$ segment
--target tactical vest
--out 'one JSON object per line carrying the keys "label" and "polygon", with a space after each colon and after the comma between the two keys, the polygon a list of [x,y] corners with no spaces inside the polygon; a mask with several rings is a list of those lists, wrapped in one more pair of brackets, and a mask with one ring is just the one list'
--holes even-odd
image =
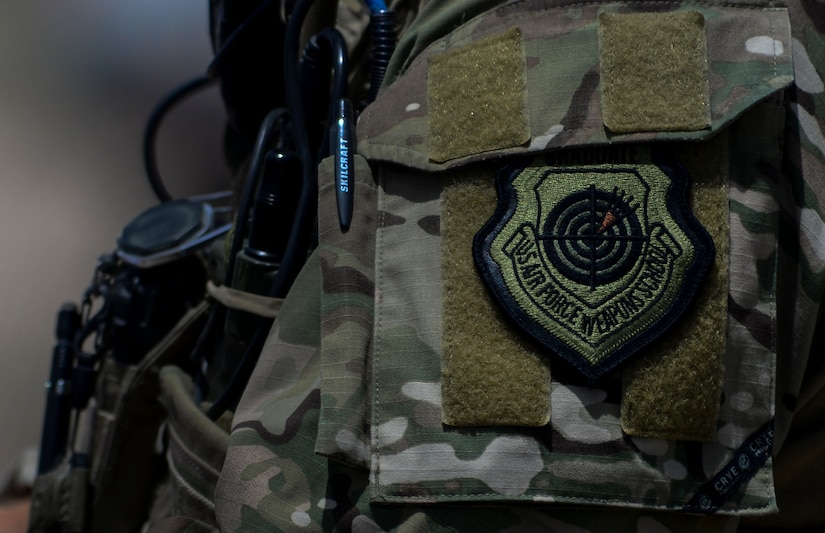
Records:
{"label": "tactical vest", "polygon": [[800,410],[800,374],[821,367],[811,342],[820,304],[822,275],[816,235],[822,224],[814,169],[821,164],[820,133],[806,94],[823,91],[804,48],[806,25],[797,6],[635,3],[527,2],[426,5],[400,41],[384,89],[359,119],[353,223],[343,232],[337,219],[332,160],[320,166],[319,250],[290,295],[234,420],[229,451],[216,496],[219,524],[226,530],[270,527],[281,530],[593,530],[719,530],[739,523],[816,523],[818,511],[781,500],[789,510],[779,522],[772,455],[783,450],[793,409]]}
{"label": "tactical vest", "polygon": [[[825,138],[817,109],[824,92],[822,9],[811,4],[764,2],[463,1],[425,3],[401,36],[378,98],[361,112],[355,143],[319,164],[318,246],[284,300],[233,419],[214,424],[194,400],[192,378],[175,366],[165,366],[176,350],[191,350],[205,319],[205,307],[195,308],[128,378],[117,386],[119,417],[109,439],[140,449],[104,459],[93,515],[100,531],[133,530],[144,522],[155,531],[717,531],[824,526],[816,502],[824,495],[825,453],[813,437],[821,430],[823,367],[819,317],[825,279],[823,184]],[[166,484],[158,484],[135,455],[166,462]],[[140,498],[121,511],[127,480],[141,480]],[[148,409],[150,422],[141,427],[140,406],[159,395],[165,410]],[[350,221],[339,218],[344,192],[353,200]],[[233,305],[215,288],[211,298]]]}

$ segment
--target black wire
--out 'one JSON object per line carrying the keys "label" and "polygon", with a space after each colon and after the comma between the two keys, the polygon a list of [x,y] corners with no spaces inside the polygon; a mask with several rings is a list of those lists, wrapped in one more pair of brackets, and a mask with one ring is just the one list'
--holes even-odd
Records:
{"label": "black wire", "polygon": [[[234,276],[235,260],[242,246],[247,230],[249,215],[253,201],[254,193],[272,137],[275,125],[282,119],[287,116],[287,111],[281,107],[269,112],[261,124],[244,185],[236,218],[235,227],[224,279],[224,285],[231,286]],[[273,227],[273,231],[280,230]]]}
{"label": "black wire", "polygon": [[256,22],[260,15],[274,3],[274,0],[263,0],[230,35],[221,45],[213,57],[207,69],[207,75],[213,78],[218,76],[223,62],[241,36],[245,35],[254,22]]}
{"label": "black wire", "polygon": [[327,113],[327,119],[320,144],[318,156],[319,161],[329,155],[329,143],[330,127],[334,122],[338,101],[347,97],[349,88],[348,77],[348,55],[347,46],[344,38],[338,30],[328,28],[319,33],[317,39],[326,43],[330,50],[332,57],[333,78],[330,96],[330,103]]}
{"label": "black wire", "polygon": [[[255,189],[259,178],[265,157],[271,143],[274,129],[278,122],[287,116],[286,109],[280,108],[271,111],[264,119],[259,130],[240,200],[231,246],[227,259],[227,263],[224,279],[224,286],[231,286],[233,281],[236,258],[243,244],[248,225],[248,221]],[[201,395],[206,395],[208,386],[203,366],[206,348],[214,339],[216,326],[224,323],[227,312],[226,307],[220,304],[212,303],[209,318],[202,331],[190,355],[190,361],[196,366],[195,370],[197,389]]]}
{"label": "black wire", "polygon": [[[308,137],[298,75],[298,51],[302,26],[313,0],[298,0],[288,21],[284,45],[284,75],[287,103],[292,126],[293,137],[302,169],[302,185],[297,208],[284,256],[270,291],[271,297],[283,297],[306,260],[316,217],[317,203],[317,185]],[[238,366],[221,394],[207,412],[209,419],[216,420],[226,410],[235,408],[255,367],[272,324],[272,319],[259,319],[258,324]]]}
{"label": "black wire", "polygon": [[198,403],[208,394],[208,386],[206,369],[204,365],[209,363],[205,355],[206,346],[214,344],[217,332],[215,328],[219,324],[223,324],[225,320],[227,312],[227,308],[223,305],[215,302],[211,302],[209,316],[206,323],[203,328],[190,355],[190,365],[194,366],[194,369],[190,369],[195,377],[195,384]]}
{"label": "black wire", "polygon": [[143,142],[143,157],[146,174],[153,191],[159,200],[164,203],[173,199],[164,184],[158,168],[155,148],[155,144],[158,131],[163,120],[170,110],[176,106],[180,101],[194,92],[211,85],[216,81],[207,76],[199,76],[179,86],[164,97],[156,106],[150,115],[144,131]]}
{"label": "black wire", "polygon": [[287,104],[293,129],[292,131],[296,149],[302,168],[302,186],[294,219],[284,257],[273,284],[271,296],[283,298],[306,260],[308,254],[317,213],[317,183],[315,175],[315,168],[309,144],[299,82],[298,67],[300,35],[303,24],[313,0],[298,0],[288,21],[284,44],[284,74]]}
{"label": "black wire", "polygon": [[331,93],[331,104],[330,108],[334,109],[337,102],[348,96],[349,84],[348,49],[344,38],[340,31],[331,28],[327,28],[319,34],[329,41],[334,53],[333,62],[333,71],[334,75]]}
{"label": "black wire", "polygon": [[233,410],[235,409],[257,363],[270,329],[273,323],[273,319],[266,319],[258,317],[259,324],[247,346],[241,359],[232,376],[221,394],[207,411],[207,416],[212,420],[216,420],[228,409]]}

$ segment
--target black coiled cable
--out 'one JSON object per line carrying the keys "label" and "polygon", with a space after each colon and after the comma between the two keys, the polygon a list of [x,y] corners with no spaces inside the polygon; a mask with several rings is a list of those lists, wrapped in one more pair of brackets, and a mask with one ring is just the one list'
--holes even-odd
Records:
{"label": "black coiled cable", "polygon": [[370,93],[370,101],[374,101],[377,97],[380,88],[383,82],[385,75],[396,45],[396,36],[394,27],[395,21],[395,15],[393,11],[383,10],[371,14],[370,25],[371,38],[373,47],[372,54]]}

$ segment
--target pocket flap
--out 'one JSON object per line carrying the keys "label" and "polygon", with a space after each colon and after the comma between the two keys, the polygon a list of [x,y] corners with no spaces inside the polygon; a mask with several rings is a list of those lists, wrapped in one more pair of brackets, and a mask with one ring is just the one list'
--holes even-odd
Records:
{"label": "pocket flap", "polygon": [[[651,32],[684,31],[683,40],[707,59],[679,58],[696,83],[684,94],[708,96],[693,102],[691,120],[674,120],[666,114],[638,123],[604,109],[605,86],[604,65],[608,57],[604,25],[618,15],[621,46],[644,38],[651,21],[615,4],[548,8],[521,1],[476,17],[427,47],[363,114],[359,127],[359,153],[375,164],[379,214],[375,243],[375,323],[371,369],[370,466],[374,503],[541,502],[748,514],[775,509],[768,446],[770,439],[775,346],[746,341],[751,332],[735,319],[724,325],[743,279],[760,280],[742,249],[739,212],[728,215],[728,189],[758,175],[754,168],[780,166],[781,108],[770,97],[793,81],[788,16],[784,10],[693,4],[683,11],[680,4],[655,3],[661,27]],[[710,373],[727,397],[760,398],[742,413],[737,403],[725,400],[718,416],[719,388],[706,396],[710,408],[694,417],[711,423],[694,431],[646,433],[631,427],[638,404],[624,400],[635,390],[616,379],[592,387],[563,373],[543,376],[531,355],[553,352],[522,345],[523,334],[497,345],[507,324],[518,323],[521,332],[530,328],[518,313],[504,320],[486,291],[504,275],[479,284],[476,233],[496,208],[496,232],[514,220],[496,246],[505,252],[520,227],[534,222],[547,242],[589,243],[566,258],[588,270],[574,296],[594,310],[619,293],[595,292],[596,288],[622,285],[614,278],[596,281],[597,234],[610,225],[608,213],[630,225],[635,207],[656,183],[600,179],[606,167],[633,163],[618,159],[638,148],[675,151],[696,189],[708,189],[706,196],[659,194],[643,208],[686,221],[687,214],[673,207],[701,203],[701,224],[712,225],[719,266],[706,306],[695,314],[715,327],[692,323],[683,336],[706,328]],[[558,288],[547,279],[575,279],[560,267],[541,280],[525,259],[524,281],[509,269],[510,295],[528,294],[517,304],[527,315],[540,307],[527,299],[531,290]],[[513,216],[514,196],[502,199],[501,178],[518,175],[496,170],[516,161],[537,161],[535,179],[518,182],[524,198],[541,198]],[[770,205],[753,205],[746,214],[749,235],[775,250],[776,212]],[[615,247],[629,258],[622,280],[654,278],[654,269],[642,270],[640,253],[625,245]],[[539,191],[548,167],[591,168],[585,190],[577,176],[557,176],[551,188]],[[548,223],[569,216],[593,231],[584,234],[546,228]],[[637,299],[617,300],[630,308],[608,307],[594,321],[612,312],[627,318],[643,308]],[[496,355],[473,367],[456,363],[459,345],[462,351]],[[640,109],[668,102],[665,83],[648,103],[639,91]],[[682,287],[702,277],[685,268],[669,287]],[[700,256],[692,237],[668,249]],[[660,235],[630,228],[617,242]],[[689,388],[672,396],[692,405],[700,395]],[[661,182],[669,191],[689,181],[672,177]],[[563,317],[569,308],[558,297],[551,312]],[[638,389],[671,390],[647,379]],[[647,221],[659,228],[675,226],[665,217]],[[671,384],[684,374],[661,366]],[[651,321],[669,312],[643,307]],[[767,317],[776,317],[769,295],[763,307]],[[775,279],[766,273],[766,294],[773,290]],[[679,351],[668,346],[655,354]],[[751,396],[751,385],[764,390]],[[611,262],[610,276],[620,272]]]}
{"label": "pocket flap", "polygon": [[[594,4],[547,8],[531,2],[521,2],[514,6],[503,6],[479,16],[428,46],[362,115],[358,128],[360,153],[370,160],[394,162],[429,171],[443,170],[493,158],[568,147],[663,140],[702,140],[715,134],[755,104],[793,81],[789,18],[785,9],[743,7],[713,4],[673,4],[674,14],[692,14],[683,21],[687,42],[706,46],[706,78],[695,82],[706,87],[708,123],[672,124],[670,132],[644,128],[644,120],[636,127],[605,127],[617,117],[608,100],[613,82],[605,79],[616,70],[616,54],[604,53],[611,46],[605,38],[605,17],[637,10],[639,5]],[[657,92],[669,106],[666,93],[690,84],[684,70],[664,71],[659,78],[671,76],[675,83],[650,83],[629,97],[643,108],[655,106]],[[645,21],[620,28],[621,49],[628,49],[627,42],[643,44],[652,38]],[[687,53],[680,61],[695,78],[701,65]],[[448,117],[440,110],[445,92],[459,109],[451,109]],[[645,59],[627,52],[617,54],[630,62],[629,69]],[[444,149],[443,142],[467,144],[472,148]],[[702,32],[705,44],[690,39]],[[443,122],[452,123],[453,129],[444,129]],[[626,100],[615,105],[627,107]],[[657,16],[663,10],[657,3]]]}

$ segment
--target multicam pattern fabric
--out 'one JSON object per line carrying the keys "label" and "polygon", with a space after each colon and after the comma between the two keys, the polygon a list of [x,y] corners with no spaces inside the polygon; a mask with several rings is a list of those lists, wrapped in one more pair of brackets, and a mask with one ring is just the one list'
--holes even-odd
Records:
{"label": "multicam pattern fabric", "polygon": [[[424,8],[400,45],[394,80],[361,118],[359,148],[372,167],[359,163],[356,214],[351,236],[334,233],[333,207],[321,192],[320,250],[310,261],[288,297],[238,411],[216,497],[216,512],[221,530],[302,531],[536,531],[734,531],[741,514],[755,527],[824,525],[817,508],[787,497],[788,470],[815,495],[823,493],[821,469],[794,469],[787,450],[815,461],[823,456],[791,426],[794,419],[808,424],[825,376],[814,334],[825,281],[825,133],[817,111],[825,102],[824,10],[817,4],[789,4],[788,9],[696,2],[684,3],[707,18],[713,128],[710,132],[640,134],[608,139],[601,122],[593,24],[599,5],[555,1],[506,3],[495,9],[483,2],[441,10]],[[730,276],[724,394],[714,443],[698,444],[624,436],[619,419],[621,391],[614,383],[591,389],[555,376],[551,385],[551,422],[533,431],[491,427],[449,432],[441,423],[440,221],[442,216],[440,198],[445,175],[433,171],[517,154],[627,140],[636,142],[697,140],[723,129],[729,131]],[[517,24],[526,38],[531,137],[529,147],[476,154],[438,165],[427,160],[426,57]],[[742,447],[767,462],[746,478],[736,479]],[[681,9],[679,2],[635,2],[601,9]],[[723,494],[716,515],[702,516],[703,493]],[[779,514],[768,516],[777,505],[772,468],[775,459]],[[769,438],[774,439],[773,460],[765,457]],[[321,179],[330,181],[329,169],[321,168]]]}
{"label": "multicam pattern fabric", "polygon": [[[680,9],[680,2],[630,2],[626,4],[560,2],[510,2],[465,22],[461,12],[439,10],[419,16],[420,26],[411,26],[408,39],[425,38],[430,25],[462,24],[445,38],[432,41],[407,65],[378,101],[365,110],[359,130],[359,150],[368,160],[388,160],[424,170],[438,170],[525,151],[523,147],[478,153],[437,164],[428,158],[431,140],[428,136],[427,79],[428,58],[466,42],[494,35],[515,26],[521,29],[527,60],[528,106],[530,121],[531,140],[527,150],[539,152],[554,148],[638,141],[700,139],[707,136],[707,130],[609,135],[604,128],[599,84],[598,13],[607,10]],[[685,7],[705,15],[708,50],[712,130],[719,130],[732,121],[751,105],[790,83],[793,76],[790,29],[786,12],[780,9],[737,8],[727,4],[691,2]],[[454,16],[456,20],[444,21],[440,17]]]}

